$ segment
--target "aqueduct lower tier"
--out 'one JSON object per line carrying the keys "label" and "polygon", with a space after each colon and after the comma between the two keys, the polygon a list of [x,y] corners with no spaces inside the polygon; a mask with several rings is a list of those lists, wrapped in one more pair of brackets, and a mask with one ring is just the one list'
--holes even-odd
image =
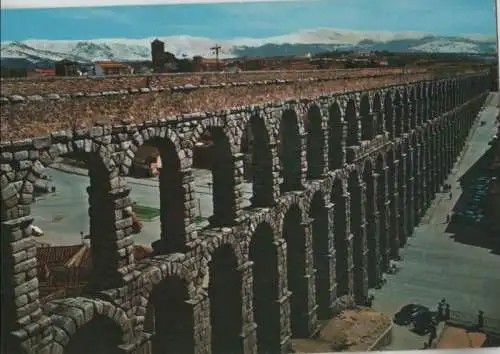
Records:
{"label": "aqueduct lower tier", "polygon": [[[151,121],[141,125],[95,126],[87,130],[55,132],[50,136],[1,144],[2,250],[2,325],[9,353],[176,353],[269,353],[287,352],[292,337],[308,337],[318,328],[318,320],[336,315],[345,299],[364,302],[368,289],[377,283],[408,238],[459,155],[485,99],[489,83],[489,75],[481,73],[447,80],[419,82],[364,92],[337,93],[312,99],[234,110],[215,115],[193,115],[184,119]],[[90,174],[89,207],[93,270],[86,296],[51,301],[42,308],[39,300],[35,240],[28,234],[31,223],[30,206],[34,201],[34,184],[44,166],[67,153],[86,159]],[[160,175],[161,227],[153,256],[140,261],[133,260],[129,189],[124,178],[140,145],[153,142],[170,163]],[[217,156],[214,170],[214,213],[209,227],[198,231],[194,226],[195,207],[192,170],[193,144],[207,129],[213,135]],[[253,195],[251,207],[241,208],[244,154],[251,154]]]}

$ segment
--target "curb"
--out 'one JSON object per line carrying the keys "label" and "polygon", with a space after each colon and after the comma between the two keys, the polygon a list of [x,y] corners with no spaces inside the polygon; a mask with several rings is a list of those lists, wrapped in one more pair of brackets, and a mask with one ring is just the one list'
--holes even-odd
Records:
{"label": "curb", "polygon": [[[67,165],[60,163],[53,163],[48,167],[59,171],[67,173],[81,176],[88,177],[88,171],[84,169]],[[159,188],[159,182],[149,182],[151,183],[137,181],[137,179],[133,179],[128,177],[125,177],[127,184],[132,184],[146,186],[155,188]]]}
{"label": "curb", "polygon": [[391,323],[390,325],[376,340],[366,351],[376,351],[391,344],[392,340],[392,332],[394,325],[391,320]]}

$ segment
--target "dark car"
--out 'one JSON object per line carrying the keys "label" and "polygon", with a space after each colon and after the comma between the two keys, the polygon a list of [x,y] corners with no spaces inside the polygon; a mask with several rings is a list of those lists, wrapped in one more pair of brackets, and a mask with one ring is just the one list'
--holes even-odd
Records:
{"label": "dark car", "polygon": [[414,322],[419,315],[423,313],[432,313],[427,307],[421,305],[415,304],[409,304],[402,307],[395,315],[393,320],[395,324],[403,326],[409,325]]}
{"label": "dark car", "polygon": [[418,334],[423,335],[428,333],[433,325],[436,325],[435,316],[431,311],[424,311],[417,313],[413,321],[413,326],[412,331]]}

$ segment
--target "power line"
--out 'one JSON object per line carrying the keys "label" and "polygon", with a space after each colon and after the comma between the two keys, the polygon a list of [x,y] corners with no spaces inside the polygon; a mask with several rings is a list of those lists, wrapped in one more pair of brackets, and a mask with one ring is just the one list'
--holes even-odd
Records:
{"label": "power line", "polygon": [[216,45],[210,48],[210,50],[214,51],[216,56],[216,66],[217,70],[220,70],[219,55],[220,52],[222,48],[220,45],[216,44]]}

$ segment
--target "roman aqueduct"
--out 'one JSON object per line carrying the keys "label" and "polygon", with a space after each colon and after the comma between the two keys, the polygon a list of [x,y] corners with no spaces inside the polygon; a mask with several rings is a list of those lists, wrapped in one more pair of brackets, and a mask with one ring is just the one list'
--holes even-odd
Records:
{"label": "roman aqueduct", "polygon": [[[369,289],[379,283],[391,259],[396,259],[462,150],[469,132],[488,93],[490,78],[486,72],[444,80],[424,81],[360,92],[337,93],[312,99],[249,107],[213,115],[190,115],[181,120],[163,120],[119,126],[98,125],[85,130],[54,132],[51,136],[1,143],[2,253],[2,326],[9,353],[246,353],[287,353],[291,337],[309,337],[318,328],[318,321],[336,315],[347,298],[363,304]],[[55,300],[42,306],[39,301],[35,239],[27,233],[33,221],[29,209],[34,200],[34,183],[44,167],[50,165],[56,157],[70,154],[86,161],[90,178],[88,192],[93,271],[85,296]],[[141,144],[155,144],[168,164],[160,174],[161,228],[152,256],[139,261],[134,260],[129,188],[124,179]],[[212,171],[214,212],[209,227],[198,231],[194,226],[195,207],[192,165],[194,141],[209,130],[215,142],[216,162]],[[252,138],[246,153],[252,156],[252,206],[242,208],[243,158],[242,143],[250,131]]]}

